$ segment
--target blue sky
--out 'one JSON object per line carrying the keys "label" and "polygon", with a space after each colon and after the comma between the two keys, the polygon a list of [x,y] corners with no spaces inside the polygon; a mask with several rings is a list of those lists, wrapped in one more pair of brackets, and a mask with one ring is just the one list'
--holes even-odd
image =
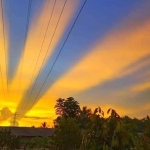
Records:
{"label": "blue sky", "polygon": [[[150,38],[149,34],[150,28],[150,2],[146,0],[87,0],[70,34],[70,30],[85,0],[67,0],[60,21],[59,17],[65,3],[65,0],[12,0],[5,0],[3,4],[4,24],[1,20],[0,28],[1,56],[2,80],[0,88],[0,92],[2,101],[1,105],[1,109],[8,107],[11,113],[18,112],[22,118],[19,122],[22,126],[31,124],[35,115],[37,125],[41,122],[43,117],[55,118],[54,106],[57,98],[66,98],[72,96],[83,106],[86,105],[93,108],[99,106],[106,111],[110,107],[115,109],[122,115],[128,115],[132,117],[143,117],[150,113],[150,77],[150,45],[149,47]],[[2,125],[7,125],[9,121],[10,117],[6,119],[0,119]],[[63,45],[63,47],[62,51],[51,72],[51,68]],[[43,84],[49,72],[50,74],[44,85]],[[30,16],[28,25],[27,19],[28,14]],[[52,123],[52,118],[46,122]],[[2,20],[2,11],[1,9],[0,18]],[[29,8],[31,1],[31,11]],[[68,38],[64,46],[65,39]],[[4,40],[6,45],[4,49]],[[3,28],[4,32],[5,38],[3,35]],[[25,115],[30,117],[22,117]]]}

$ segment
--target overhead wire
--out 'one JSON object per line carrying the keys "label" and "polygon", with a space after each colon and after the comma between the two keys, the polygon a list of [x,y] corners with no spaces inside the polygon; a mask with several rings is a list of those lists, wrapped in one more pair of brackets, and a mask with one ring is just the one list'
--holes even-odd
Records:
{"label": "overhead wire", "polygon": [[85,0],[76,18],[67,36],[58,54],[53,64],[46,77],[37,95],[34,100],[32,106],[31,104],[31,109],[33,107],[36,101],[39,96],[39,95],[45,84],[49,76],[52,71],[52,70],[54,67],[61,53],[62,52],[65,45],[74,27],[83,9],[87,1],[88,0]]}
{"label": "overhead wire", "polygon": [[40,74],[45,61],[48,53],[48,51],[50,47],[54,37],[56,31],[59,23],[62,15],[67,2],[67,0],[65,0],[64,4],[59,17],[55,28],[52,36],[48,47],[43,60],[42,63],[42,64],[39,70],[36,78],[32,87],[31,91],[29,95],[28,100],[28,102],[32,94],[36,84],[38,78]]}
{"label": "overhead wire", "polygon": [[24,40],[23,47],[22,51],[23,59],[21,59],[21,68],[19,80],[18,95],[20,91],[21,82],[22,78],[22,73],[24,65],[24,55],[27,42],[28,31],[29,29],[29,24],[31,12],[32,0],[29,0],[28,10],[27,15],[27,20],[25,28],[25,36]]}
{"label": "overhead wire", "polygon": [[[35,66],[33,70],[32,76],[29,84],[29,88],[25,96],[25,101],[27,98],[27,94],[28,96],[29,91],[33,78],[34,75],[37,67],[37,65],[39,61],[40,56],[42,51],[43,46],[48,32],[49,26],[51,22],[52,17],[56,3],[57,0],[55,0],[53,5],[51,13],[49,18],[48,23],[46,27],[46,29],[43,40],[42,41],[42,42],[38,56],[36,62]],[[25,106],[25,108],[28,102],[28,99]],[[47,7],[47,9],[49,5],[48,3]],[[41,30],[42,32],[42,27]],[[46,16],[46,13],[45,14]],[[40,36],[39,37],[40,39]]]}
{"label": "overhead wire", "polygon": [[[2,24],[3,34],[4,48],[5,59],[6,73],[6,78],[7,86],[8,88],[8,84],[7,71],[8,70],[7,67],[8,67],[7,62],[6,49],[6,42],[5,33],[4,20],[4,11],[3,4],[3,0],[1,0],[1,4],[2,18]],[[2,69],[0,65],[0,69],[2,81],[3,90],[5,97],[5,101],[6,99],[6,95],[4,86],[4,82],[3,78]]]}

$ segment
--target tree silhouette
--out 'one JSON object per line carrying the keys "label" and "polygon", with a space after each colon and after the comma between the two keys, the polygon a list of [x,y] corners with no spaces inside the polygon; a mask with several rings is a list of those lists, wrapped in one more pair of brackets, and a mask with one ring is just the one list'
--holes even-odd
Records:
{"label": "tree silhouette", "polygon": [[75,100],[74,99],[73,97],[68,97],[70,98],[65,99],[67,100],[59,98],[56,102],[55,108],[56,110],[55,112],[57,113],[55,114],[59,116],[55,119],[57,120],[54,120],[54,124],[57,124],[58,120],[63,117],[66,118],[76,118],[78,115],[79,117],[80,111],[79,103]]}
{"label": "tree silhouette", "polygon": [[82,107],[82,109],[80,111],[80,113],[78,117],[77,118],[77,122],[79,125],[81,129],[85,130],[87,127],[87,125],[90,121],[90,117],[92,113],[92,110],[88,108],[86,107],[88,106],[86,106]]}
{"label": "tree silhouette", "polygon": [[82,141],[82,137],[81,132],[82,132],[79,127],[74,118],[67,118],[63,117],[57,122],[59,122],[57,128],[56,126],[55,131],[52,137],[53,141],[53,143],[54,147],[60,150],[68,150],[79,149],[80,146]]}
{"label": "tree silhouette", "polygon": [[41,122],[41,128],[48,128],[47,122],[43,122],[42,124]]}
{"label": "tree silhouette", "polygon": [[98,150],[102,150],[106,149],[111,150],[124,150],[129,149],[134,147],[133,142],[132,136],[131,135],[126,128],[126,127],[122,119],[117,113],[115,110],[111,109],[108,110],[108,113],[110,113],[110,115],[108,118],[104,118],[104,113],[101,109],[100,107],[99,107],[95,109],[94,113],[90,116],[91,121],[89,125],[87,130],[85,132],[83,140],[83,144],[82,149],[87,150],[92,150],[90,149]]}
{"label": "tree silhouette", "polygon": [[[107,114],[109,114],[109,117],[105,118],[103,112],[100,107],[96,108],[93,112],[85,106],[81,110],[78,102],[74,100],[74,98],[70,97],[66,99],[58,99],[55,106],[57,117],[55,121],[55,131],[53,136],[52,141],[55,147],[53,148],[64,149],[76,149],[85,150],[128,150],[132,149],[139,150],[150,150],[150,118],[148,115],[145,119],[130,118],[127,116],[122,117],[112,108],[108,109]],[[82,143],[79,134],[75,133],[82,133]],[[80,147],[77,143],[81,143]],[[73,144],[76,143],[77,147]]]}

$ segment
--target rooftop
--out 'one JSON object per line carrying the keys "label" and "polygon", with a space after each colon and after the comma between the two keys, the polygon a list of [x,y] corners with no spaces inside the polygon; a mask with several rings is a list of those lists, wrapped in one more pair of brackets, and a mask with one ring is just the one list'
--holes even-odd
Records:
{"label": "rooftop", "polygon": [[25,136],[30,137],[28,136],[32,137],[41,136],[46,136],[44,137],[49,136],[51,136],[53,134],[54,130],[53,128],[41,128],[27,127],[2,127],[1,125],[0,130],[9,129],[11,130],[12,135],[18,136],[22,136],[27,137]]}

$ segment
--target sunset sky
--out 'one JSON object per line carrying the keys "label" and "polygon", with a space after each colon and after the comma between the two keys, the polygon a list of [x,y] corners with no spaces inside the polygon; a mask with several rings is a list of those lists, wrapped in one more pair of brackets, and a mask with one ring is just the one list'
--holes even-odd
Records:
{"label": "sunset sky", "polygon": [[57,98],[62,98],[72,97],[79,102],[81,106],[87,106],[93,109],[99,106],[105,111],[110,108],[114,109],[122,116],[126,115],[133,117],[141,118],[150,115],[150,1],[148,0],[54,0],[2,0],[0,11],[0,111],[0,126],[9,126],[15,112],[17,113],[19,126],[34,126],[39,127],[45,120],[51,127],[53,124],[53,119],[56,117],[54,107]]}

